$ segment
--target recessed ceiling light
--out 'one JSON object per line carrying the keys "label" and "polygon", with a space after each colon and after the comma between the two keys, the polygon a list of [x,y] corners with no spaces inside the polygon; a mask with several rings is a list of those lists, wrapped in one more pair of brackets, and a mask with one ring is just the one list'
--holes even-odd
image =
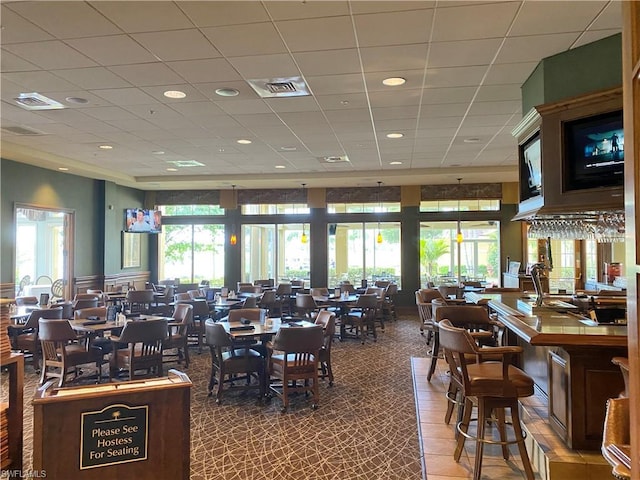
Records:
{"label": "recessed ceiling light", "polygon": [[247,145],[252,143],[252,141],[248,139],[238,139],[237,142],[239,144]]}
{"label": "recessed ceiling light", "polygon": [[466,138],[462,141],[465,143],[477,143],[481,140],[480,139],[476,137],[472,137],[470,138]]}
{"label": "recessed ceiling light", "polygon": [[341,103],[341,105],[345,106],[349,105],[349,101],[347,100],[343,100],[339,103]]}
{"label": "recessed ceiling light", "polygon": [[86,104],[89,102],[86,98],[78,97],[66,97],[66,99],[65,100],[70,103],[79,104]]}
{"label": "recessed ceiling light", "polygon": [[109,150],[113,149],[113,146],[109,145],[99,145],[99,148],[105,150]]}
{"label": "recessed ceiling light", "polygon": [[167,171],[171,172],[175,172],[179,169],[176,168],[170,167],[166,169]]}
{"label": "recessed ceiling light", "polygon": [[390,165],[400,165],[404,162],[398,161],[394,161],[390,162]]}
{"label": "recessed ceiling light", "polygon": [[58,170],[61,171],[67,171],[70,169],[66,167],[58,167]]}
{"label": "recessed ceiling light", "polygon": [[239,91],[237,89],[231,88],[219,88],[215,90],[215,93],[220,96],[227,97],[233,97],[239,95]]}
{"label": "recessed ceiling light", "polygon": [[297,147],[293,146],[283,146],[279,148],[283,151],[296,151],[297,149]]}
{"label": "recessed ceiling light", "polygon": [[382,83],[387,86],[398,86],[402,85],[406,83],[406,79],[405,79],[401,77],[390,77],[383,80]]}
{"label": "recessed ceiling light", "polygon": [[153,151],[152,154],[157,155],[164,155],[165,153],[165,151],[159,150],[155,150],[157,151]]}
{"label": "recessed ceiling light", "polygon": [[394,139],[405,137],[403,133],[390,133],[386,135],[387,138]]}
{"label": "recessed ceiling light", "polygon": [[276,165],[275,168],[278,169],[284,169],[287,167],[283,165]]}
{"label": "recessed ceiling light", "polygon": [[164,92],[164,96],[168,98],[177,99],[181,99],[186,97],[186,93],[179,91],[170,90]]}

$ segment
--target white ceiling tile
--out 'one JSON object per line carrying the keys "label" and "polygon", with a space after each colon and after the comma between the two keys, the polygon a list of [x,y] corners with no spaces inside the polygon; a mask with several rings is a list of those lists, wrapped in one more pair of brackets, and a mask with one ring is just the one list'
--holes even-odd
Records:
{"label": "white ceiling tile", "polygon": [[431,44],[429,57],[429,67],[451,67],[473,65],[489,65],[493,60],[500,47],[502,39],[480,39],[465,41],[439,42]]}
{"label": "white ceiling tile", "polygon": [[321,96],[321,95],[354,94],[363,92],[364,81],[361,74],[344,74],[340,75],[333,75],[313,76],[305,77],[308,84],[314,95]]}
{"label": "white ceiling tile", "polygon": [[578,37],[578,33],[560,33],[562,34],[527,36],[507,38],[495,62],[496,64],[511,63],[516,63],[538,61],[544,58],[567,50]]}
{"label": "white ceiling tile", "polygon": [[[457,40],[487,39],[492,38],[501,38],[506,35],[521,2],[501,2],[497,9],[495,4],[480,4],[460,6],[453,6],[448,2],[440,3],[441,7],[436,10],[434,33],[432,41],[437,42]],[[489,17],[492,21],[486,21]]]}
{"label": "white ceiling tile", "polygon": [[302,96],[298,97],[278,98],[267,98],[263,101],[275,112],[292,112],[319,111],[320,109],[314,97],[310,96]]}
{"label": "white ceiling tile", "polygon": [[422,44],[375,47],[361,48],[361,55],[365,72],[401,72],[405,70],[424,70],[427,57],[427,50],[428,44]]}
{"label": "white ceiling tile", "polygon": [[38,70],[39,68],[35,65],[4,49],[3,48],[0,57],[0,67],[2,72],[25,71]]}
{"label": "white ceiling tile", "polygon": [[480,66],[464,66],[458,67],[430,68],[427,72],[427,76],[426,85],[430,87],[454,87],[475,86],[479,84],[483,78],[488,68],[485,64]]}
{"label": "white ceiling tile", "polygon": [[86,89],[117,88],[133,86],[129,82],[116,75],[104,67],[86,67],[88,68],[57,70],[51,70],[55,75],[74,83],[80,87]]}
{"label": "white ceiling tile", "polygon": [[[313,19],[281,21],[275,23],[283,38],[290,52],[297,52],[319,50],[326,50],[352,48],[356,46],[356,42],[352,26],[351,19],[347,16],[339,17],[315,18]],[[327,35],[328,31],[332,34]]]}
{"label": "white ceiling tile", "polygon": [[620,33],[622,22],[622,2],[618,1],[611,2],[607,2],[605,8],[590,26],[588,30],[614,30]]}
{"label": "white ceiling tile", "polygon": [[163,63],[155,62],[136,65],[122,65],[109,67],[110,71],[124,79],[131,84],[141,86],[164,85],[182,83],[183,81],[182,77],[177,74]]}
{"label": "white ceiling tile", "polygon": [[249,114],[270,113],[271,110],[267,104],[261,99],[252,99],[248,100],[239,100],[236,102],[221,102],[217,104],[222,110],[228,114]]}
{"label": "white ceiling tile", "polygon": [[197,60],[191,60],[167,62],[167,65],[183,77],[187,81],[191,83],[203,83],[223,81],[232,81],[240,79],[240,75],[227,60],[220,58],[215,59]]}
{"label": "white ceiling tile", "polygon": [[475,99],[476,102],[503,100],[521,100],[521,84],[486,85],[480,87],[478,94]]}
{"label": "white ceiling tile", "polygon": [[200,101],[194,102],[190,101],[188,102],[176,102],[171,104],[171,108],[185,116],[193,117],[225,116],[225,112],[214,103],[210,101]]}
{"label": "white ceiling tile", "polygon": [[449,87],[429,88],[425,88],[422,93],[421,103],[424,105],[431,104],[459,103],[466,102],[470,102],[476,91],[476,87],[467,86],[469,87]]}
{"label": "white ceiling tile", "polygon": [[94,61],[60,41],[47,41],[43,42],[27,43],[5,45],[4,48],[42,69],[69,68],[87,67],[96,65]]}
{"label": "white ceiling tile", "polygon": [[48,40],[53,40],[54,37],[43,30],[31,22],[12,11],[12,8],[22,4],[18,2],[12,2],[11,4],[7,3],[2,3],[1,8],[2,27],[1,34],[2,45],[25,42],[36,42]]}
{"label": "white ceiling tile", "polygon": [[92,90],[93,93],[101,97],[115,105],[126,106],[140,104],[151,104],[156,103],[152,97],[141,90],[136,88],[118,88],[116,89],[100,89]]}
{"label": "white ceiling tile", "polygon": [[333,1],[335,0],[316,2],[299,2],[283,1],[270,1],[264,3],[270,15],[276,20],[302,19],[324,17],[333,17],[349,14],[349,6],[347,1]]}
{"label": "white ceiling tile", "polygon": [[[99,64],[103,66],[132,64],[137,63],[149,63],[157,61],[154,56],[127,35],[118,35],[114,36],[107,36],[88,38],[67,40],[66,42],[74,48]],[[62,68],[58,65],[51,68]]]}
{"label": "white ceiling tile", "polygon": [[[46,71],[33,71],[29,72],[15,72],[2,74],[2,79],[11,82],[22,89],[23,92],[28,91],[33,92],[44,91],[45,89],[49,91],[63,91],[75,89],[77,86]],[[11,85],[4,85],[3,83],[2,88],[3,92],[7,89],[11,89]]]}
{"label": "white ceiling tile", "polygon": [[524,2],[520,13],[515,21],[510,33],[511,37],[550,34],[564,32],[579,32],[586,28],[597,16],[607,2],[603,0],[596,0],[584,1],[572,0],[572,8],[566,8],[565,2],[548,2],[544,1]]}
{"label": "white ceiling tile", "polygon": [[363,93],[352,93],[346,94],[326,95],[314,95],[320,106],[325,112],[329,110],[338,110],[368,108],[367,96]]}
{"label": "white ceiling tile", "polygon": [[380,46],[424,43],[430,41],[430,27],[432,23],[433,10],[424,10],[417,10],[361,15],[355,16],[355,22],[358,44],[362,47]]}
{"label": "white ceiling tile", "polygon": [[476,102],[472,105],[469,111],[469,115],[505,114],[509,114],[521,112],[521,100],[513,100],[511,101],[498,101]]}
{"label": "white ceiling tile", "polygon": [[413,105],[414,106],[418,105],[420,101],[421,91],[417,89],[407,89],[405,90],[394,90],[370,92],[369,97],[372,108]]}
{"label": "white ceiling tile", "polygon": [[[273,24],[265,22],[243,25],[239,25],[215,27],[203,28],[202,32],[225,57],[231,57],[283,53],[288,51]],[[256,39],[261,39],[257,43]]]}
{"label": "white ceiling tile", "polygon": [[42,3],[36,2],[18,2],[10,6],[13,10],[56,37],[61,39],[70,38],[76,38],[92,36],[117,34],[122,32],[113,23],[106,19],[86,2],[68,1],[51,1]]}
{"label": "white ceiling tile", "polygon": [[301,74],[298,69],[290,54],[273,54],[270,55],[235,57],[228,59],[231,64],[244,78],[251,79],[259,79],[298,76]]}
{"label": "white ceiling tile", "polygon": [[88,108],[82,111],[84,113],[99,120],[109,121],[110,120],[131,119],[136,117],[133,114],[126,110],[120,107],[108,106],[102,107]]}
{"label": "white ceiling tile", "polygon": [[412,10],[433,8],[437,3],[434,1],[425,1],[411,0],[409,1],[395,0],[391,2],[386,2],[375,0],[364,0],[362,1],[352,2],[351,7],[355,15],[361,14],[396,11]]}
{"label": "white ceiling tile", "polygon": [[179,6],[197,27],[201,27],[231,25],[236,25],[268,21],[269,17],[261,2],[255,2],[231,0],[229,1],[179,1]]}
{"label": "white ceiling tile", "polygon": [[132,37],[162,61],[186,60],[197,59],[216,58],[221,56],[219,52],[198,29],[189,29],[187,30],[182,30],[155,32],[132,34]]}
{"label": "white ceiling tile", "polygon": [[193,25],[177,6],[177,2],[153,1],[129,1],[125,2],[93,1],[92,5],[125,32],[146,32],[164,30],[191,28]]}
{"label": "white ceiling tile", "polygon": [[308,76],[326,75],[352,73],[360,73],[360,63],[357,49],[338,49],[336,50],[329,50],[306,52],[296,52],[293,55],[301,70]]}

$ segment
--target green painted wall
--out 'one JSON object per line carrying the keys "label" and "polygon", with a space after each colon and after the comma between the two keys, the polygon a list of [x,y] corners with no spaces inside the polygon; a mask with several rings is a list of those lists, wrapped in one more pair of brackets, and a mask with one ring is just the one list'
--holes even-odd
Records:
{"label": "green painted wall", "polygon": [[[20,203],[71,210],[75,213],[75,250],[74,277],[120,273],[121,234],[124,224],[124,209],[143,206],[144,192],[106,182],[54,171],[8,160],[0,159],[0,282],[5,283],[13,282],[15,244],[14,203]],[[142,241],[142,264],[139,270],[149,270],[148,243],[156,239],[144,234]],[[113,205],[113,210],[109,209],[108,205]]]}
{"label": "green painted wall", "polygon": [[543,59],[522,87],[523,114],[527,113],[532,107],[545,103],[550,103],[583,94],[600,90],[622,86],[622,69],[621,34],[617,34],[598,41]]}

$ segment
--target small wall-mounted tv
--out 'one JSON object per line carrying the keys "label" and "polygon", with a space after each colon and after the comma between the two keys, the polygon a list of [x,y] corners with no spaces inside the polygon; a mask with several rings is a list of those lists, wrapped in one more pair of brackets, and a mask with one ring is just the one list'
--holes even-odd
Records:
{"label": "small wall-mounted tv", "polygon": [[618,110],[572,121],[568,121],[563,124],[564,152],[564,190],[576,190],[600,187],[623,186],[624,176],[624,141],[623,118],[622,110]]}
{"label": "small wall-mounted tv", "polygon": [[160,233],[162,229],[161,215],[161,211],[138,208],[125,209],[125,231],[132,233]]}
{"label": "small wall-mounted tv", "polygon": [[519,149],[520,163],[520,171],[521,201],[541,195],[542,187],[541,147],[540,134],[538,132],[521,145]]}

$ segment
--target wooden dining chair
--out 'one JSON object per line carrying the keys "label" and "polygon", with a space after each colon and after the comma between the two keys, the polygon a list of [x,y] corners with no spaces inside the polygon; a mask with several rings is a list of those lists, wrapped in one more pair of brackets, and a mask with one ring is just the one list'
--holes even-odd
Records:
{"label": "wooden dining chair", "polygon": [[101,350],[85,343],[78,343],[76,334],[67,319],[39,319],[39,336],[41,344],[43,360],[39,385],[43,385],[49,378],[59,378],[58,387],[62,387],[66,384],[68,375],[72,373],[77,377],[79,372],[77,366],[93,363],[98,382],[100,379],[103,355]]}
{"label": "wooden dining chair", "polygon": [[315,318],[315,324],[322,326],[324,334],[323,335],[324,340],[322,348],[319,351],[319,355],[318,359],[320,372],[318,377],[322,379],[328,378],[330,387],[333,386],[334,378],[331,357],[331,347],[333,343],[336,327],[335,323],[336,317],[335,313],[325,310],[321,310]]}
{"label": "wooden dining chair", "polygon": [[12,350],[16,350],[28,354],[25,358],[30,358],[32,366],[38,374],[40,371],[40,362],[41,346],[38,334],[39,324],[39,319],[62,319],[62,307],[54,307],[47,309],[37,309],[32,311],[24,324],[19,324],[9,325],[7,331],[9,337]]}
{"label": "wooden dining chair", "polygon": [[321,325],[315,325],[311,327],[281,327],[272,343],[268,343],[268,371],[271,379],[276,381],[269,384],[269,392],[281,398],[283,403],[281,411],[286,412],[290,402],[290,395],[295,392],[309,392],[312,396],[312,408],[316,409],[319,404],[319,382],[318,378],[319,358],[319,353],[324,343],[324,333]]}
{"label": "wooden dining chair", "polygon": [[260,401],[264,396],[266,387],[265,368],[265,361],[263,356],[248,345],[236,343],[231,335],[226,331],[221,323],[215,323],[211,318],[205,322],[205,332],[206,342],[210,349],[211,359],[211,369],[208,387],[208,395],[212,397],[215,386],[215,401],[219,405],[222,401],[224,386],[227,385],[227,390],[236,389],[246,390],[259,388]]}
{"label": "wooden dining chair", "polygon": [[[188,346],[188,332],[189,328],[193,323],[193,305],[185,303],[177,303],[175,306],[172,319],[168,324],[168,336],[164,339],[162,347],[163,349],[163,362],[177,361],[180,364],[184,358],[185,368],[189,367],[190,362]],[[168,353],[167,350],[175,350],[176,354]]]}
{"label": "wooden dining chair", "polygon": [[[112,336],[111,340],[114,344],[110,359],[110,380],[117,378],[121,373],[126,372],[132,381],[136,376],[136,372],[143,371],[142,376],[163,376],[162,359],[163,342],[168,335],[168,321],[164,319],[155,319],[153,320],[131,320],[126,323],[120,336]],[[123,344],[126,348],[118,348]]]}

